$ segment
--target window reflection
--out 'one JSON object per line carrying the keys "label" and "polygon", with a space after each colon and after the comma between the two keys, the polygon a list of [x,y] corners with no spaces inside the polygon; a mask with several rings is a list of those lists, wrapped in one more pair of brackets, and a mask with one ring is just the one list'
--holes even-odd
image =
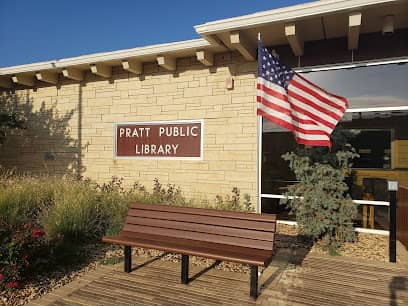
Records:
{"label": "window reflection", "polygon": [[323,71],[311,72],[304,74],[307,79],[325,89],[336,94],[348,98],[350,108],[403,106],[408,104],[408,92],[407,88],[408,70],[408,64],[393,64],[386,65],[362,67],[351,69],[347,69]]}

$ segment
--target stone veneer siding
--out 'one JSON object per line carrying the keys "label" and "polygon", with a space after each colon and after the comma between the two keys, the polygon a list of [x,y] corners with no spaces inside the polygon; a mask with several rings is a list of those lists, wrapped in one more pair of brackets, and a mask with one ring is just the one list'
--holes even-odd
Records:
{"label": "stone veneer siding", "polygon": [[[20,171],[38,174],[64,175],[78,172],[99,182],[109,181],[112,176],[123,177],[125,184],[130,185],[137,181],[148,188],[152,187],[153,179],[158,178],[163,185],[169,183],[179,185],[187,198],[214,200],[216,195],[230,194],[233,187],[239,187],[241,194],[248,193],[256,206],[257,170],[256,62],[246,62],[237,53],[228,52],[216,55],[214,67],[205,67],[193,57],[178,59],[176,72],[166,71],[154,63],[144,63],[144,74],[139,77],[114,66],[110,80],[87,73],[85,81],[80,83],[61,78],[58,87],[44,84],[33,89],[17,89],[16,93],[28,114],[27,129],[8,139],[1,149],[0,164],[7,168],[15,168]],[[161,160],[113,160],[113,124],[118,122],[139,121],[182,120],[187,119],[204,119],[204,148],[202,161]],[[226,90],[226,79],[230,75],[234,80],[234,89]]]}

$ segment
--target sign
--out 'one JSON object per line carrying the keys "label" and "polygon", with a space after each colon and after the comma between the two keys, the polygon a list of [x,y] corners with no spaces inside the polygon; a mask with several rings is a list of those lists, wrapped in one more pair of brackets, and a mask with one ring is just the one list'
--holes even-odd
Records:
{"label": "sign", "polygon": [[203,134],[203,120],[182,120],[184,121],[164,122],[139,122],[119,123],[115,124],[115,140],[114,157],[117,159],[171,159],[202,160]]}

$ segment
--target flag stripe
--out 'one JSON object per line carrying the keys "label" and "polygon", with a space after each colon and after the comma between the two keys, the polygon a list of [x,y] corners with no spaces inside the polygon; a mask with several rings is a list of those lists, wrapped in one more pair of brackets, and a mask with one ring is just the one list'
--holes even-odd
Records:
{"label": "flag stripe", "polygon": [[[317,124],[325,126],[331,129],[334,129],[335,125],[336,122],[331,118],[327,116],[324,116],[316,110],[309,106],[304,104],[299,101],[294,97],[290,94],[292,109],[308,117],[312,120]],[[329,120],[333,122],[331,122],[327,121]]]}
{"label": "flag stripe", "polygon": [[329,108],[333,110],[332,111],[341,115],[346,109],[344,103],[340,104],[329,99],[325,97],[327,96],[321,91],[315,90],[309,86],[309,88],[307,84],[307,83],[297,76],[295,76],[292,81],[291,84],[295,86],[301,90],[310,97],[317,103],[322,104],[323,104],[323,106],[331,107]]}
{"label": "flag stripe", "polygon": [[286,122],[286,126],[290,126],[290,128],[286,127],[291,130],[299,130],[302,134],[319,135],[324,135],[328,136],[329,134],[321,129],[321,128],[314,124],[307,123],[303,123],[299,121],[297,121],[295,117],[291,117],[285,114],[281,113],[278,109],[274,109],[274,106],[266,105],[265,102],[261,104],[258,104],[258,110],[262,110],[264,113],[269,115],[282,121]]}
{"label": "flag stripe", "polygon": [[319,121],[322,124],[333,128],[338,121],[335,117],[334,119],[327,111],[326,113],[324,109],[317,108],[313,106],[313,104],[302,96],[292,91],[289,84],[288,92],[288,96],[290,100],[292,107],[296,107],[302,110],[301,112],[308,115],[309,117],[316,116],[315,120]]}
{"label": "flag stripe", "polygon": [[324,132],[325,134],[329,134],[331,130],[326,131],[324,127],[317,125],[314,121],[302,118],[302,115],[295,112],[289,112],[285,109],[274,103],[269,102],[269,101],[258,96],[257,98],[258,102],[258,107],[262,107],[259,105],[262,104],[267,108],[272,111],[274,111],[278,112],[283,116],[285,116],[286,120],[292,124],[304,128],[311,130],[318,130]]}
{"label": "flag stripe", "polygon": [[285,121],[281,119],[263,111],[262,109],[258,109],[257,114],[262,116],[263,117],[276,124],[288,129],[289,130],[293,131],[293,133],[295,137],[297,143],[308,145],[330,146],[330,140],[329,136],[325,135],[318,135],[320,136],[312,135],[306,135],[296,130],[292,130],[292,126]]}
{"label": "flag stripe", "polygon": [[303,85],[297,82],[293,79],[290,84],[290,88],[288,88],[299,95],[303,97],[303,99],[313,107],[314,107],[338,120],[343,115],[344,111],[339,109],[328,103],[319,99],[318,97],[319,95],[308,88],[303,87]]}
{"label": "flag stripe", "polygon": [[288,101],[287,93],[285,89],[265,80],[262,79],[262,81],[258,81],[257,88],[259,90],[261,90],[269,94],[270,95],[275,97],[284,101]]}
{"label": "flag stripe", "polygon": [[311,82],[299,74],[296,73],[295,76],[303,81],[309,86],[317,91],[318,91],[328,99],[339,104],[339,105],[344,107],[344,112],[348,107],[348,101],[344,97],[338,96],[328,92],[315,84]]}

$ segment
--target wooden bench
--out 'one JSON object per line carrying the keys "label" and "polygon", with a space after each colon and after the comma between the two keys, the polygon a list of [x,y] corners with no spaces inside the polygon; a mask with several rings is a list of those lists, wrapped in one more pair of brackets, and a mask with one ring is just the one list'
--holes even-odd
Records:
{"label": "wooden bench", "polygon": [[189,280],[188,274],[189,260],[189,255],[198,256],[223,261],[227,261],[250,265],[251,269],[250,284],[250,296],[254,298],[258,297],[258,266],[268,266],[272,259],[276,221],[276,215],[264,215],[248,213],[160,205],[150,205],[135,203],[129,209],[125,224],[120,234],[116,236],[105,236],[102,240],[109,243],[124,245],[124,272],[131,272],[131,247],[138,247],[154,249],[182,254],[181,267],[181,282],[187,284]]}

